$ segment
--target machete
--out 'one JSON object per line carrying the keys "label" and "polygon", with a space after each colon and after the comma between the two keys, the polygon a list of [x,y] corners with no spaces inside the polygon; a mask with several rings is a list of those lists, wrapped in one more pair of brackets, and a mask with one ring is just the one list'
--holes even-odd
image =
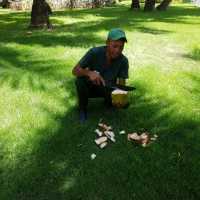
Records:
{"label": "machete", "polygon": [[104,86],[110,89],[120,89],[126,91],[132,91],[136,89],[136,88],[131,86],[121,85],[116,84],[115,86]]}

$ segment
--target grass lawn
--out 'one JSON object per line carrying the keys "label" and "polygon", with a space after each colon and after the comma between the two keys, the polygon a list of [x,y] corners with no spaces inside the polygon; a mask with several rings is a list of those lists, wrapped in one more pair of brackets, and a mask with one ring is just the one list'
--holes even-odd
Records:
{"label": "grass lawn", "polygon": [[[200,199],[200,161],[199,157],[200,147],[200,9],[189,4],[173,4],[167,12],[155,12],[149,13],[129,11],[127,3],[123,3],[118,6],[101,9],[91,9],[56,11],[51,18],[54,25],[54,31],[38,30],[27,35],[27,28],[30,18],[30,13],[0,9],[0,158],[0,200],[132,200],[196,200]],[[74,83],[74,78],[71,73],[72,68],[89,48],[93,46],[103,45],[106,37],[107,31],[114,27],[121,27],[126,31],[128,39],[124,52],[129,59],[130,65],[130,77],[128,83],[133,85],[138,89],[130,96],[131,106],[126,110],[109,111],[104,108],[100,100],[90,102],[89,110],[89,119],[84,125],[78,124],[76,94]],[[95,135],[94,131],[100,118],[114,127],[117,143],[109,145],[106,149],[100,150],[94,143]],[[146,148],[132,145],[127,141],[126,136],[117,135],[122,128],[129,132],[138,132],[146,130],[152,134],[156,134],[160,137],[155,143]],[[89,160],[92,153],[98,154],[95,160]]]}

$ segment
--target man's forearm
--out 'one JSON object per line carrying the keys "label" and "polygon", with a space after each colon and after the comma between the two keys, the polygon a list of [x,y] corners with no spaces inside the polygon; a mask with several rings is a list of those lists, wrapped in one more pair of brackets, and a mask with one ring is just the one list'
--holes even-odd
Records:
{"label": "man's forearm", "polygon": [[80,77],[84,76],[89,78],[90,81],[97,85],[101,85],[105,86],[105,81],[102,76],[101,76],[99,72],[95,71],[92,71],[87,68],[85,69],[81,68],[78,64],[72,71],[72,72],[75,76]]}
{"label": "man's forearm", "polygon": [[78,77],[84,76],[88,77],[89,71],[89,69],[88,68],[84,69],[79,66],[78,66],[74,67],[74,68],[72,72],[73,74],[74,75]]}

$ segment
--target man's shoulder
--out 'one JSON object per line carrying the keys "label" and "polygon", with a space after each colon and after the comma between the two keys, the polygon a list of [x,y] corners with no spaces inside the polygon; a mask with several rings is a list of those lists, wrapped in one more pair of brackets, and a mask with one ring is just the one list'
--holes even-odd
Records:
{"label": "man's shoulder", "polygon": [[128,59],[123,53],[120,58],[120,61],[124,63],[128,63]]}
{"label": "man's shoulder", "polygon": [[96,47],[93,47],[89,50],[92,52],[96,54],[103,53],[104,53],[106,49],[105,50],[105,46],[100,46]]}

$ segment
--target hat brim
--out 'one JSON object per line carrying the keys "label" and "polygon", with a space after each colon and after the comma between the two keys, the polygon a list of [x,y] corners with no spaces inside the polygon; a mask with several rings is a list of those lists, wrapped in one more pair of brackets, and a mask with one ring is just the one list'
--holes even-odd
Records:
{"label": "hat brim", "polygon": [[127,37],[121,37],[117,38],[107,38],[110,40],[115,41],[120,40],[124,40],[124,42],[128,42],[126,38]]}

